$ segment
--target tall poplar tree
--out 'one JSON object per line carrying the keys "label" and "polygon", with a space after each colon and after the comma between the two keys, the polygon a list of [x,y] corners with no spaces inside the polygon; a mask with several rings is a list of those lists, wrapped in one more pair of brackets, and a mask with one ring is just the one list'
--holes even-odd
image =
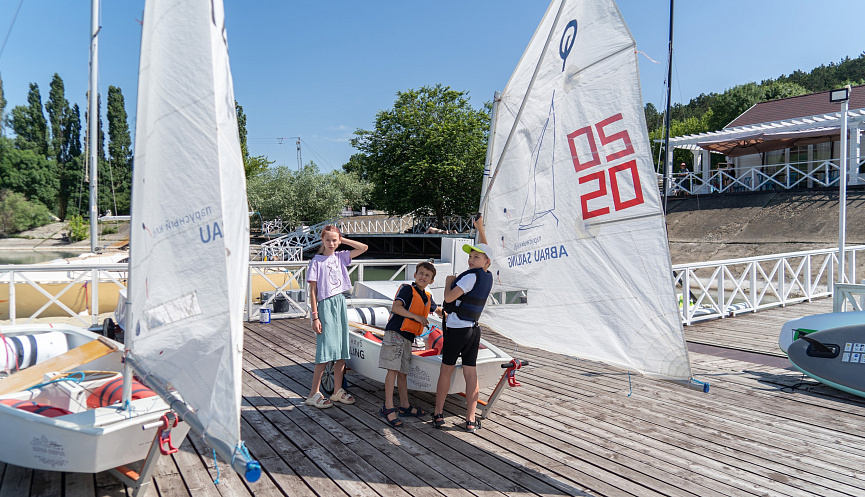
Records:
{"label": "tall poplar tree", "polygon": [[132,153],[131,148],[131,136],[129,130],[127,114],[121,89],[113,86],[109,86],[107,104],[107,115],[109,140],[108,147],[108,160],[110,180],[113,187],[113,198],[116,202],[116,208],[113,203],[104,202],[100,198],[99,207],[106,206],[103,210],[110,208],[118,214],[128,214],[131,202]]}
{"label": "tall poplar tree", "polygon": [[11,124],[16,136],[15,142],[16,148],[23,150],[32,150],[43,157],[48,157],[47,126],[47,122],[43,112],[42,104],[39,89],[37,83],[29,83],[30,90],[28,94],[28,106],[17,106],[12,109]]}

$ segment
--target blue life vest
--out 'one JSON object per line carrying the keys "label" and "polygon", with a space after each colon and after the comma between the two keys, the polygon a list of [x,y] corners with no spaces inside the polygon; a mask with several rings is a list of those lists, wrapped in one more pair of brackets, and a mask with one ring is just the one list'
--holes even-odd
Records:
{"label": "blue life vest", "polygon": [[450,288],[455,288],[457,281],[467,274],[476,274],[476,281],[472,289],[467,293],[465,293],[453,301],[445,304],[444,310],[449,313],[456,313],[461,320],[470,321],[478,321],[486,303],[493,284],[493,278],[491,273],[480,268],[473,268],[465,271],[458,276]]}

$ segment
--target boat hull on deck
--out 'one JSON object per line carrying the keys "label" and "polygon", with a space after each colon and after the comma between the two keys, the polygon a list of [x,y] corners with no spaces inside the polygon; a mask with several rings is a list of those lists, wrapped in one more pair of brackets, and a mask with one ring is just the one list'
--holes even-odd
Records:
{"label": "boat hull on deck", "polygon": [[[62,416],[51,418],[0,404],[0,424],[3,428],[3,438],[0,444],[0,461],[24,467],[43,470],[95,473],[145,459],[157,429],[143,430],[141,425],[159,420],[169,409],[163,400],[156,396],[131,401],[130,410],[121,410],[117,405],[83,410]],[[82,329],[66,325],[21,325],[1,327],[0,331],[7,338],[60,331],[65,334],[70,349],[96,339],[98,335]],[[122,371],[121,353],[111,353],[69,371]],[[40,388],[33,391],[14,392],[2,395],[0,399],[31,400],[42,394]],[[188,430],[186,423],[180,423],[172,432],[173,444],[179,445]]]}

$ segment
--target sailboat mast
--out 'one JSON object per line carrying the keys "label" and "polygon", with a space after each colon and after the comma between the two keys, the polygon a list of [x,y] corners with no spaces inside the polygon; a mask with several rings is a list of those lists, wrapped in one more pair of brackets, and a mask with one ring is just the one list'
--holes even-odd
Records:
{"label": "sailboat mast", "polygon": [[667,208],[668,188],[669,176],[672,166],[673,154],[669,152],[671,98],[672,59],[673,53],[673,30],[674,8],[674,0],[670,0],[669,46],[668,47],[668,71],[666,85],[666,99],[665,122],[664,149],[664,161],[662,190],[663,204],[663,210],[666,215]]}
{"label": "sailboat mast", "polygon": [[91,32],[90,55],[90,72],[88,92],[89,99],[88,114],[88,153],[90,165],[89,199],[90,211],[90,228],[91,252],[95,252],[97,245],[97,169],[98,155],[97,151],[98,141],[98,104],[97,100],[98,92],[98,44],[99,22],[99,0],[91,0]]}
{"label": "sailboat mast", "polygon": [[478,212],[483,214],[485,209],[486,197],[492,171],[492,160],[494,151],[493,149],[496,129],[497,113],[498,106],[501,99],[501,92],[495,91],[491,109],[489,135],[488,142],[488,146],[482,180],[482,187]]}

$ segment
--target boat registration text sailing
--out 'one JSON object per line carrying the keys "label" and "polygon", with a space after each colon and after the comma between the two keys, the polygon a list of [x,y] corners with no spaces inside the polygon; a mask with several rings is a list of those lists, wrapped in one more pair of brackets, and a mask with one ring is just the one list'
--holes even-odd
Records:
{"label": "boat registration text sailing", "polygon": [[553,246],[545,247],[516,254],[508,257],[508,267],[512,267],[541,262],[559,258],[568,257],[568,253],[564,245]]}

